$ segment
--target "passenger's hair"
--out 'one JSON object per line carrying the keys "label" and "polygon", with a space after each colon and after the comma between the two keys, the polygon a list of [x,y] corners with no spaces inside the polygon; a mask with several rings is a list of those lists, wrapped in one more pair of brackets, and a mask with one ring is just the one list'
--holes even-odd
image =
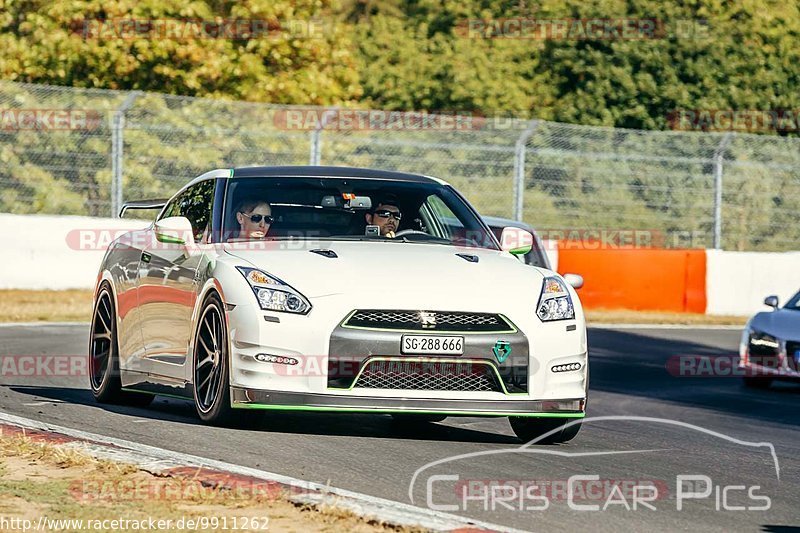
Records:
{"label": "passenger's hair", "polygon": [[250,212],[258,206],[263,204],[265,205],[269,205],[268,201],[261,200],[257,200],[247,199],[249,200],[244,200],[239,203],[237,208],[237,212],[245,213]]}

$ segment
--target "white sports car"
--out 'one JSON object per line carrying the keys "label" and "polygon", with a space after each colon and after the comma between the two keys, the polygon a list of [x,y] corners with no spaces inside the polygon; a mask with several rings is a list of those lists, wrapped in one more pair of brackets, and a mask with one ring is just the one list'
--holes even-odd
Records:
{"label": "white sports car", "polygon": [[345,167],[252,167],[211,171],[193,180],[168,201],[130,202],[122,209],[162,208],[148,229],[127,233],[112,243],[102,261],[96,284],[90,346],[90,385],[97,401],[144,405],[157,393],[192,399],[201,420],[211,423],[233,422],[246,409],[387,413],[404,422],[440,421],[448,416],[507,416],[520,439],[562,443],[576,436],[587,400],[587,341],[584,315],[575,290],[553,271],[524,265],[513,256],[529,251],[533,237],[523,229],[507,228],[498,241],[472,207],[452,186],[436,178],[396,172]]}

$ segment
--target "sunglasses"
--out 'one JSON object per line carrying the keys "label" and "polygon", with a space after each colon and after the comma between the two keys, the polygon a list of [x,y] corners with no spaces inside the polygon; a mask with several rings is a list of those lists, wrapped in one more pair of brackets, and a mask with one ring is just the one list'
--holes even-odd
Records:
{"label": "sunglasses", "polygon": [[395,220],[400,221],[402,217],[401,212],[383,209],[381,210],[376,210],[373,214],[381,218],[386,218],[393,217]]}
{"label": "sunglasses", "polygon": [[249,215],[241,213],[246,216],[254,223],[260,223],[263,217],[265,224],[272,224],[274,221],[274,217],[270,215],[253,214]]}

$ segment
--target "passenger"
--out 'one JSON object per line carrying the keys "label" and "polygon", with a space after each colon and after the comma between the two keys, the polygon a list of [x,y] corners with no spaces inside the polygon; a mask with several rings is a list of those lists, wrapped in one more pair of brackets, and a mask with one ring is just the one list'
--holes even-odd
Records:
{"label": "passenger", "polygon": [[236,215],[240,228],[238,237],[245,239],[265,239],[271,225],[274,221],[269,203],[257,200],[257,201],[248,200],[240,203]]}

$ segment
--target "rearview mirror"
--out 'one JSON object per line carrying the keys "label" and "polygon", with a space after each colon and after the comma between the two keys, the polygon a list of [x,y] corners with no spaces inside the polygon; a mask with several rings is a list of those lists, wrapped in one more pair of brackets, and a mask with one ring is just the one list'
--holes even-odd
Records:
{"label": "rearview mirror", "polygon": [[344,209],[371,209],[372,205],[371,197],[366,196],[350,196],[345,202]]}
{"label": "rearview mirror", "polygon": [[775,295],[771,295],[767,297],[766,297],[763,303],[766,305],[775,309],[777,309],[779,304],[779,300],[777,296]]}
{"label": "rearview mirror", "polygon": [[183,245],[189,247],[194,246],[194,240],[193,229],[189,220],[185,217],[168,217],[155,222],[154,226],[154,230],[156,238],[160,243]]}
{"label": "rearview mirror", "polygon": [[514,227],[505,227],[501,233],[500,242],[502,250],[515,255],[523,255],[529,252],[532,248],[534,240],[531,233],[522,229]]}

